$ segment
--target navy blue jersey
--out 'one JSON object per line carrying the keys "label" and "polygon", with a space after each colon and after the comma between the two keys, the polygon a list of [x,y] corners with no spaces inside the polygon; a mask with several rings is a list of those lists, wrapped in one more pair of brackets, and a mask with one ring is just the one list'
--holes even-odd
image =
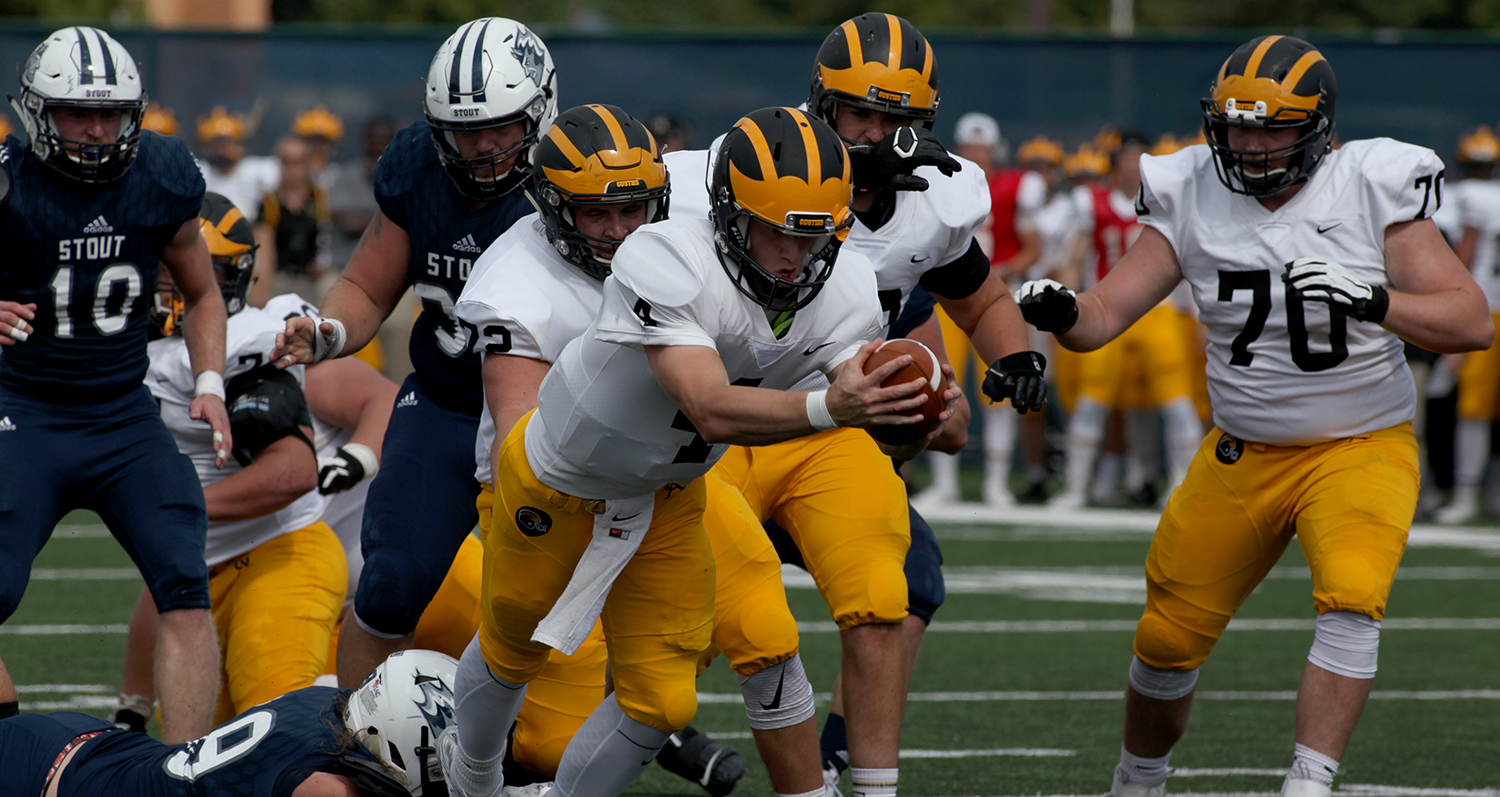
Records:
{"label": "navy blue jersey", "polygon": [[123,797],[242,795],[246,797],[285,797],[314,772],[344,774],[368,781],[373,775],[389,793],[405,793],[397,782],[381,771],[375,758],[359,742],[347,741],[341,714],[335,710],[335,699],[349,696],[350,690],[308,686],[248,710],[198,740],[183,745],[166,746],[141,733],[109,732],[88,742],[63,773],[59,797],[98,795],[102,784],[109,784],[109,793]]}
{"label": "navy blue jersey", "polygon": [[891,324],[887,337],[893,339],[907,337],[910,333],[930,319],[936,304],[935,299],[920,284],[913,288],[901,310],[899,317]]}
{"label": "navy blue jersey", "polygon": [[409,349],[413,369],[432,395],[452,409],[478,418],[483,401],[479,356],[471,351],[471,331],[464,329],[456,319],[455,304],[479,255],[518,219],[534,211],[520,189],[471,211],[468,202],[453,185],[440,161],[427,123],[420,121],[399,132],[380,158],[374,179],[374,193],[383,214],[407,232],[411,241],[408,281],[412,283],[423,310],[412,331]]}
{"label": "navy blue jersey", "polygon": [[8,348],[0,362],[0,389],[16,391],[57,402],[85,403],[116,398],[140,386],[147,369],[148,310],[162,252],[186,220],[197,218],[205,190],[204,180],[182,141],[142,131],[135,162],[120,179],[97,186],[70,181],[40,162],[16,137],[7,137],[0,149],[0,167],[9,172],[13,187],[0,215],[0,240],[5,242],[4,258],[0,258],[0,299],[37,304],[34,330],[26,342]]}

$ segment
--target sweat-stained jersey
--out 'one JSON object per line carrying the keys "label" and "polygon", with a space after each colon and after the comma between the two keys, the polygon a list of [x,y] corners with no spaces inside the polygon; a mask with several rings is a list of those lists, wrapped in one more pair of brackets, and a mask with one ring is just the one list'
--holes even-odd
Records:
{"label": "sweat-stained jersey", "polygon": [[[973,163],[953,155],[963,168],[948,178],[934,167],[920,167],[913,173],[928,180],[931,187],[923,192],[897,192],[894,213],[877,231],[856,220],[841,251],[861,253],[869,260],[876,274],[878,305],[881,311],[882,330],[888,329],[898,316],[912,290],[919,283],[936,296],[959,300],[973,293],[989,275],[989,268],[971,270],[952,264],[969,250],[976,232],[990,212],[990,195],[983,171]],[[711,151],[678,152],[663,157],[673,181],[671,212],[674,218],[708,218],[708,199],[705,181]]]}
{"label": "sweat-stained jersey", "polygon": [[1500,313],[1500,182],[1486,181],[1464,181],[1470,187],[1464,192],[1463,205],[1459,210],[1460,226],[1460,236],[1464,228],[1473,227],[1477,229],[1478,235],[1470,267],[1471,274],[1484,293],[1492,314]]}
{"label": "sweat-stained jersey", "polygon": [[411,333],[409,352],[414,371],[437,402],[454,411],[478,418],[483,401],[478,356],[472,353],[471,332],[456,323],[455,304],[479,255],[518,219],[534,210],[519,188],[471,212],[466,199],[456,190],[439,160],[429,127],[422,120],[400,131],[381,156],[374,178],[374,195],[383,214],[410,235],[408,279],[423,310]]}
{"label": "sweat-stained jersey", "polygon": [[[544,224],[537,214],[519,220],[488,249],[475,264],[473,273],[456,307],[460,322],[476,330],[475,353],[506,354],[555,363],[566,344],[583,334],[600,309],[604,284],[565,260],[547,239]],[[510,430],[498,430],[486,404],[483,410],[475,446],[476,480],[483,484],[493,484],[490,443],[503,438]]]}
{"label": "sweat-stained jersey", "polygon": [[82,404],[113,400],[140,386],[147,369],[148,311],[162,253],[184,223],[197,217],[204,193],[204,181],[182,141],[142,131],[135,161],[121,178],[97,186],[71,181],[40,161],[13,135],[0,144],[0,168],[8,172],[12,187],[0,210],[0,241],[4,241],[4,256],[0,258],[0,280],[6,300],[37,304],[29,340],[7,348],[0,362],[0,388],[59,403]]}
{"label": "sweat-stained jersey", "polygon": [[1313,442],[1358,435],[1411,421],[1415,412],[1415,390],[1399,338],[1375,324],[1353,320],[1318,302],[1303,302],[1284,285],[1285,265],[1300,257],[1315,257],[1344,265],[1355,278],[1372,285],[1388,286],[1383,237],[1389,225],[1430,217],[1441,201],[1442,162],[1430,150],[1384,138],[1349,142],[1326,155],[1324,163],[1291,201],[1272,213],[1254,199],[1227,191],[1216,177],[1209,147],[1197,144],[1165,157],[1142,156],[1142,189],[1137,208],[1141,222],[1160,231],[1172,245],[1208,332],[1208,376],[1215,423],[1234,437],[1274,444]]}
{"label": "sweat-stained jersey", "polygon": [[729,446],[707,443],[657,383],[643,349],[655,345],[705,346],[716,350],[732,383],[787,390],[814,371],[827,373],[857,353],[859,346],[879,335],[884,323],[877,309],[874,277],[867,259],[844,247],[828,281],[810,305],[799,310],[783,338],[776,339],[763,308],[742,294],[726,274],[713,247],[713,225],[701,219],[673,219],[641,227],[623,242],[613,260],[613,275],[606,281],[600,315],[585,333],[564,348],[539,388],[538,408],[525,430],[526,457],[539,480],[556,490],[585,499],[616,499],[647,494],[669,483],[686,484],[707,472]]}
{"label": "sweat-stained jersey", "polygon": [[[180,337],[168,337],[149,343],[150,366],[145,383],[160,405],[161,417],[177,443],[178,449],[192,460],[201,483],[206,486],[223,480],[243,469],[234,456],[227,459],[222,469],[216,467],[211,428],[205,422],[192,420],[188,415],[196,386],[185,341]],[[314,489],[273,514],[246,520],[209,522],[205,558],[210,567],[248,552],[269,540],[315,523],[322,514],[323,500]],[[274,346],[277,333],[285,330],[285,319],[251,306],[231,316],[227,323],[225,381],[266,365],[266,357]],[[303,366],[288,369],[302,383]]]}

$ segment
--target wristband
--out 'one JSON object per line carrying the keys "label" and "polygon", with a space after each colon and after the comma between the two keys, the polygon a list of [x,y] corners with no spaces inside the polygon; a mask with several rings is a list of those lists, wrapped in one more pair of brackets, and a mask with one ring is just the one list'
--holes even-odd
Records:
{"label": "wristband", "polygon": [[[334,318],[314,319],[314,363],[325,361],[339,356],[343,349],[347,336],[346,330],[342,322]],[[331,334],[325,337],[321,329],[322,323],[328,323],[335,329]]]}
{"label": "wristband", "polygon": [[349,443],[341,447],[340,451],[356,459],[364,470],[364,478],[368,479],[375,475],[379,465],[377,457],[371,449],[363,444]]}
{"label": "wristband", "polygon": [[809,422],[817,430],[821,431],[836,428],[836,424],[827,406],[826,389],[809,392],[806,399],[806,410]]}
{"label": "wristband", "polygon": [[224,401],[226,397],[223,375],[219,371],[208,370],[198,374],[196,378],[195,391],[195,396],[208,395],[213,395]]}

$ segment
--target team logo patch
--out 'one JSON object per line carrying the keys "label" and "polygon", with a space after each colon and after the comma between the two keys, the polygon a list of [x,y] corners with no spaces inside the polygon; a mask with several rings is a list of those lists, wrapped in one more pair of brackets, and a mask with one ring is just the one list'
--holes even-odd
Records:
{"label": "team logo patch", "polygon": [[1242,456],[1244,449],[1244,442],[1226,433],[1217,441],[1215,452],[1218,459],[1222,464],[1231,465],[1237,463]]}
{"label": "team logo patch", "polygon": [[543,81],[544,57],[540,42],[535,35],[528,30],[524,30],[517,38],[511,49],[511,55],[521,66],[530,81],[540,87]]}
{"label": "team logo patch", "polygon": [[553,521],[549,514],[542,510],[528,506],[524,506],[516,511],[515,519],[518,527],[525,536],[536,537],[544,535],[551,529]]}

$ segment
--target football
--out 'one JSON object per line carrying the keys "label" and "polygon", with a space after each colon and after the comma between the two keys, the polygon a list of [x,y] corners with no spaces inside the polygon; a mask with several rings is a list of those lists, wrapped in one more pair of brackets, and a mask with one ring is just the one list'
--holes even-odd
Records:
{"label": "football", "polygon": [[877,441],[890,445],[905,445],[922,439],[939,424],[939,415],[944,406],[941,396],[942,377],[940,364],[934,353],[922,343],[908,339],[893,339],[887,341],[865,361],[863,371],[867,374],[901,355],[911,355],[913,362],[886,379],[882,386],[892,386],[918,379],[927,381],[920,393],[927,401],[909,414],[924,416],[921,422],[909,425],[872,427],[870,431]]}

